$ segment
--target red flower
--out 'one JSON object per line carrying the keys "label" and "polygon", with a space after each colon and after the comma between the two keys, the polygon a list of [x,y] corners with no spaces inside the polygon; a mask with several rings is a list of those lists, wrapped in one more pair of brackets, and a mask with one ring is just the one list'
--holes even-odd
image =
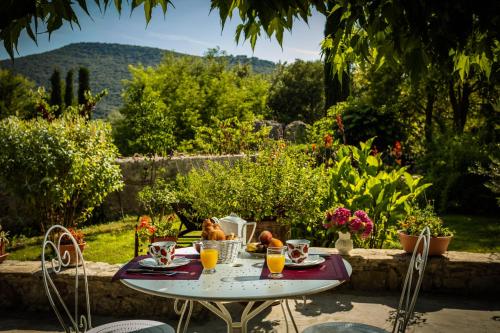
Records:
{"label": "red flower", "polygon": [[336,117],[336,121],[340,131],[341,132],[343,133],[344,131],[344,127],[342,118],[340,114],[337,114]]}
{"label": "red flower", "polygon": [[324,138],[325,147],[328,148],[330,148],[332,146],[333,142],[333,138],[330,134],[326,134]]}

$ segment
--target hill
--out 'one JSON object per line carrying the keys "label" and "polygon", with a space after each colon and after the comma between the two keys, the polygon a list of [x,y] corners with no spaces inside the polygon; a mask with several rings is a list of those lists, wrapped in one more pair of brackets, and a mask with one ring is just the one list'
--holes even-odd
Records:
{"label": "hill", "polygon": [[[112,110],[120,107],[122,102],[121,98],[122,80],[131,78],[128,69],[128,64],[141,64],[145,66],[153,66],[158,64],[164,55],[169,54],[176,56],[192,56],[186,54],[155,48],[129,45],[100,43],[74,43],[52,51],[16,58],[13,62],[9,60],[0,61],[0,67],[10,69],[33,80],[36,84],[50,89],[49,79],[54,68],[59,68],[63,80],[68,70],[73,69],[75,73],[75,90],[77,86],[77,72],[79,67],[83,66],[89,68],[91,89],[95,93],[107,87],[109,94],[98,105],[95,116],[103,119]],[[270,73],[275,67],[275,63],[253,57],[239,56],[228,56],[229,64],[251,64],[255,73]]]}

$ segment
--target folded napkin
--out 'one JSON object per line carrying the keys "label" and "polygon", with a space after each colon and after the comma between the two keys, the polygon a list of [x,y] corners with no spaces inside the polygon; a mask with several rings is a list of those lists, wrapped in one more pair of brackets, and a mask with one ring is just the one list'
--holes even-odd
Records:
{"label": "folded napkin", "polygon": [[171,269],[162,269],[162,271],[169,272],[181,271],[188,272],[188,274],[176,274],[171,276],[158,274],[129,273],[126,270],[144,268],[139,265],[139,261],[150,256],[144,256],[139,256],[133,259],[125,265],[113,276],[112,281],[123,279],[131,279],[154,280],[198,280],[203,270],[201,263],[198,255],[176,255],[176,257],[185,257],[191,259],[190,263],[186,265]]}
{"label": "folded napkin", "polygon": [[[337,254],[333,254],[325,258],[325,262],[316,266],[300,268],[300,267],[285,267],[282,273],[283,277],[280,279],[297,280],[348,280],[349,276],[348,274],[341,256]],[[268,275],[271,274],[265,262],[261,274],[260,279],[269,279]]]}

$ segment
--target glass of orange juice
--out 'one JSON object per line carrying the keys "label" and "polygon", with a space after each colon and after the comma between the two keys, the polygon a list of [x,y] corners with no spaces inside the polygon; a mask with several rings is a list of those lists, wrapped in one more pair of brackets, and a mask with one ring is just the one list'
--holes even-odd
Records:
{"label": "glass of orange juice", "polygon": [[285,264],[285,255],[286,247],[268,247],[267,252],[266,260],[270,273],[269,278],[278,279],[283,277],[282,272],[284,268]]}
{"label": "glass of orange juice", "polygon": [[212,274],[216,272],[215,267],[217,263],[219,251],[219,243],[216,241],[202,241],[201,246],[200,257],[202,265],[204,269],[202,274]]}

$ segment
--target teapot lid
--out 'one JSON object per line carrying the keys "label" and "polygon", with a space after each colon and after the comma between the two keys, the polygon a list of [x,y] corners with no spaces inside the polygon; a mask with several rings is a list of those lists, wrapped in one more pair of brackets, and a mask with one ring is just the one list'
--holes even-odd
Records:
{"label": "teapot lid", "polygon": [[234,213],[229,214],[231,215],[221,218],[221,220],[222,220],[230,222],[239,224],[246,223],[247,221],[243,219],[236,214]]}

